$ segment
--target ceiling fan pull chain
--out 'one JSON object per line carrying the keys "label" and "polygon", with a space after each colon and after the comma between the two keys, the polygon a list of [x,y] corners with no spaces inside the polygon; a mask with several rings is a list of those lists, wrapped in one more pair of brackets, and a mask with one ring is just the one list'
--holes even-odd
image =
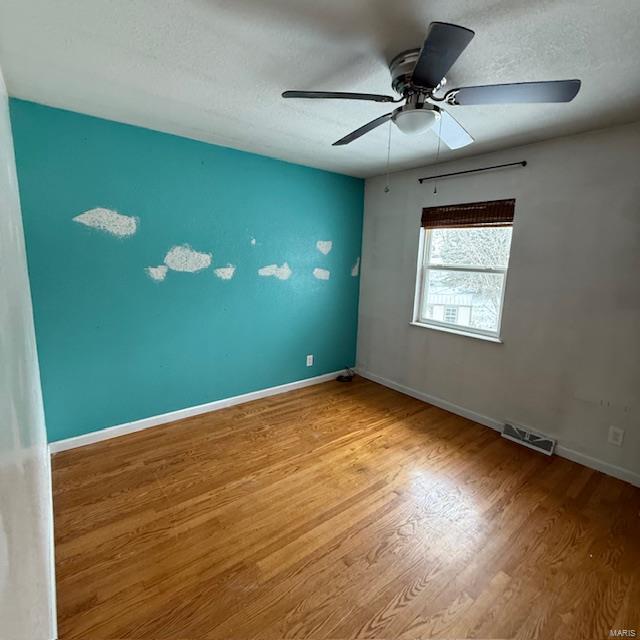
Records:
{"label": "ceiling fan pull chain", "polygon": [[386,185],[384,189],[384,193],[389,193],[390,189],[389,181],[390,161],[390,156],[391,134],[391,126],[392,122],[390,118],[389,122],[388,137],[387,159],[386,168]]}
{"label": "ceiling fan pull chain", "polygon": [[[440,151],[441,142],[442,122],[442,117],[440,117],[439,122],[438,141],[436,159],[436,164],[438,164]],[[438,180],[434,181],[434,189],[433,193],[437,195],[437,181]]]}

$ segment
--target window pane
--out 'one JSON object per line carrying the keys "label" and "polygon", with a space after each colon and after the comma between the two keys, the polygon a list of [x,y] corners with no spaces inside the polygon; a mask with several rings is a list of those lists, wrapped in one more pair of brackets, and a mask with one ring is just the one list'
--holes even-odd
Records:
{"label": "window pane", "polygon": [[501,297],[504,274],[493,274],[440,270],[427,270],[426,274],[423,301],[422,319],[445,323],[462,328],[468,328],[497,333],[499,324]]}
{"label": "window pane", "polygon": [[435,265],[468,266],[476,266],[494,268],[506,268],[508,263],[512,231],[512,227],[483,227],[481,228],[435,229],[430,230],[430,246],[429,263]]}
{"label": "window pane", "polygon": [[450,323],[456,323],[458,316],[458,307],[454,306],[446,306],[444,309],[444,321]]}

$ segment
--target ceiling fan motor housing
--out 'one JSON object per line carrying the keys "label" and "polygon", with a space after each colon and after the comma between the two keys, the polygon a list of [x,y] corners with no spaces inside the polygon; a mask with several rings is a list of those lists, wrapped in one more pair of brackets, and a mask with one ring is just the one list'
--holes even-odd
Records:
{"label": "ceiling fan motor housing", "polygon": [[414,69],[420,55],[421,49],[417,48],[403,51],[394,57],[389,65],[392,82],[392,88],[397,94],[403,96],[416,90],[423,89],[428,95],[437,88],[443,86],[446,82],[445,77],[441,80],[437,87],[416,87],[413,83],[412,78]]}

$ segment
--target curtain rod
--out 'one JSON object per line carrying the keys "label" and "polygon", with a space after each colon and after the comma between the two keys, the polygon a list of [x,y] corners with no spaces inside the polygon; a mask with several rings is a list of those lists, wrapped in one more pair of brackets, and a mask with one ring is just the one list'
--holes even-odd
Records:
{"label": "curtain rod", "polygon": [[515,162],[468,170],[448,173],[419,178],[418,181],[421,185],[425,181],[442,178],[460,175],[492,170],[514,166],[520,166],[524,167],[527,165],[527,161],[521,161],[519,162]]}

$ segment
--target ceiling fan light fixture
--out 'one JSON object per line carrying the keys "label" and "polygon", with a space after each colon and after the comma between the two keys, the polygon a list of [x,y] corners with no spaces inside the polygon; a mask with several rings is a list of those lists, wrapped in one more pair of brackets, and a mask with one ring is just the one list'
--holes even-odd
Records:
{"label": "ceiling fan light fixture", "polygon": [[423,108],[413,109],[405,109],[398,111],[393,118],[394,123],[403,133],[411,135],[426,131],[432,127],[440,118],[440,113],[434,109]]}

